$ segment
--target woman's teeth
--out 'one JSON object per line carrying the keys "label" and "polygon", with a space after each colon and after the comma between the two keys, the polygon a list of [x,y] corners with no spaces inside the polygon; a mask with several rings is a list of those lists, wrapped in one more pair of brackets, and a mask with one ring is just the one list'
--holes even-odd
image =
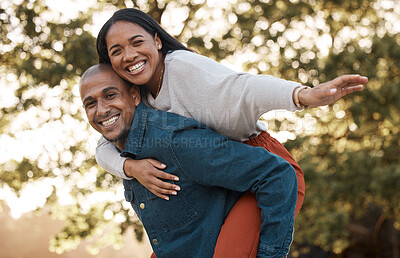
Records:
{"label": "woman's teeth", "polygon": [[143,66],[144,68],[145,62],[143,61],[130,67],[127,69],[131,72],[134,72],[142,68]]}
{"label": "woman's teeth", "polygon": [[115,122],[118,118],[120,116],[114,116],[107,120],[102,122],[102,125],[105,126],[109,126],[115,123]]}

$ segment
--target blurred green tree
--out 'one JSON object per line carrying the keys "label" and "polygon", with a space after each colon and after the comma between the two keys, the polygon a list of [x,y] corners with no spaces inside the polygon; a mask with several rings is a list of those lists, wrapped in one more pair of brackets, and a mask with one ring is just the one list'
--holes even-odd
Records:
{"label": "blurred green tree", "polygon": [[[95,164],[93,149],[93,134],[84,118],[76,86],[83,71],[96,62],[94,26],[103,13],[126,7],[136,7],[150,14],[183,43],[201,53],[225,64],[250,72],[268,74],[312,86],[346,73],[359,73],[369,77],[369,83],[363,91],[341,100],[333,105],[297,113],[297,117],[280,111],[264,118],[272,132],[289,132],[290,138],[285,144],[303,168],[306,179],[306,199],[302,210],[296,221],[296,232],[292,255],[296,256],[307,243],[337,254],[342,253],[363,242],[370,253],[379,252],[383,241],[392,241],[394,253],[400,227],[400,193],[397,186],[400,178],[399,139],[400,117],[399,107],[400,85],[400,13],[398,0],[374,1],[268,0],[206,1],[202,0],[168,1],[164,0],[140,1],[102,0],[71,18],[55,15],[53,10],[42,1],[31,0],[5,1],[0,2],[0,79],[2,90],[0,106],[0,134],[1,149],[11,153],[8,157],[1,157],[0,173],[1,187],[9,189],[18,197],[29,184],[51,179],[52,193],[46,195],[45,205],[38,208],[66,221],[65,228],[50,242],[51,250],[59,253],[76,248],[83,239],[101,234],[105,225],[112,224],[116,229],[103,237],[113,241],[99,241],[94,244],[93,252],[106,245],[123,243],[121,236],[128,227],[134,227],[137,238],[142,239],[144,233],[139,221],[122,201],[119,179],[109,175]],[[392,230],[388,239],[380,233],[384,222],[390,222]],[[44,135],[54,141],[50,144],[40,139],[28,144],[24,140]],[[52,138],[50,133],[55,133],[62,137]],[[69,195],[69,201],[59,201]]]}

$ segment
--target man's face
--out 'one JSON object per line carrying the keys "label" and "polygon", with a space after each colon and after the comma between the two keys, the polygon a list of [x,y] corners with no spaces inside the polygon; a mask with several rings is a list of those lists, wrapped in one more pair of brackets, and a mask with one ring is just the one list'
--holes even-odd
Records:
{"label": "man's face", "polygon": [[110,69],[102,69],[99,72],[95,67],[95,72],[84,77],[81,81],[80,94],[90,125],[108,140],[115,143],[118,148],[123,148],[130,127],[134,116],[136,106],[140,103],[140,96],[137,87],[131,87]]}

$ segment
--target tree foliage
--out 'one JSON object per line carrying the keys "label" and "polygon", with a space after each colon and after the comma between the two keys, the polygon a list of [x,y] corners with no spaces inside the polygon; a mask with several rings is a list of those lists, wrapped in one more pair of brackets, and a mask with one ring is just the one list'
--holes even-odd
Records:
{"label": "tree foliage", "polygon": [[[119,180],[109,175],[96,165],[93,154],[93,135],[84,119],[77,90],[77,83],[82,72],[97,61],[92,26],[103,12],[126,7],[136,7],[150,14],[183,43],[202,54],[245,71],[272,75],[312,86],[346,73],[358,73],[369,77],[369,82],[365,89],[330,106],[304,111],[294,116],[268,121],[270,131],[287,131],[296,136],[285,144],[304,169],[306,181],[306,199],[302,210],[297,219],[294,246],[295,254],[307,243],[337,253],[341,253],[368,238],[385,220],[398,230],[400,226],[400,193],[397,185],[400,178],[399,149],[400,97],[400,36],[399,32],[400,14],[398,1],[283,0],[275,1],[266,0],[208,1],[201,0],[169,1],[165,0],[139,1],[103,0],[72,18],[51,16],[52,10],[41,1],[32,0],[6,1],[0,2],[0,73],[2,92],[9,92],[0,99],[0,142],[11,144],[0,149],[9,152],[11,145],[19,144],[14,156],[3,158],[0,167],[1,187],[9,189],[18,197],[29,184],[51,179],[52,193],[46,195],[45,205],[38,208],[66,220],[65,228],[50,243],[53,251],[60,252],[76,248],[82,239],[100,234],[105,226],[112,224],[115,229],[110,236],[114,243],[121,243],[121,235],[128,227],[134,227],[138,239],[142,239],[144,232],[138,220],[124,203]],[[58,134],[52,143],[33,140],[34,154],[26,153],[24,139],[41,136],[50,132]],[[70,199],[66,207],[60,200],[66,192]],[[97,251],[108,241],[100,241],[93,250]],[[114,198],[95,194],[110,193]],[[364,240],[354,241],[360,233]],[[381,241],[379,236],[372,246]]]}

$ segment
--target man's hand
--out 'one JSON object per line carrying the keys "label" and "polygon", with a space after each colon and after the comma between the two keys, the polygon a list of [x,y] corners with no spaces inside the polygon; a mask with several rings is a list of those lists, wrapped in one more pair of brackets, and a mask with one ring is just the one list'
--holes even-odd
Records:
{"label": "man's hand", "polygon": [[141,184],[149,190],[155,195],[165,200],[169,200],[169,197],[166,195],[177,195],[177,191],[179,191],[180,187],[174,184],[169,183],[160,179],[175,181],[179,181],[179,178],[176,176],[162,171],[159,169],[165,169],[166,165],[156,160],[152,159],[135,160],[131,159],[127,159],[124,163],[124,171],[127,176],[136,178]]}
{"label": "man's hand", "polygon": [[315,107],[332,104],[338,100],[342,97],[348,94],[353,92],[362,90],[363,86],[360,84],[365,84],[368,82],[368,78],[363,76],[357,75],[343,75],[332,80],[328,82],[320,84],[310,89],[303,89],[299,91],[299,99],[300,103],[306,106],[311,107]]}

